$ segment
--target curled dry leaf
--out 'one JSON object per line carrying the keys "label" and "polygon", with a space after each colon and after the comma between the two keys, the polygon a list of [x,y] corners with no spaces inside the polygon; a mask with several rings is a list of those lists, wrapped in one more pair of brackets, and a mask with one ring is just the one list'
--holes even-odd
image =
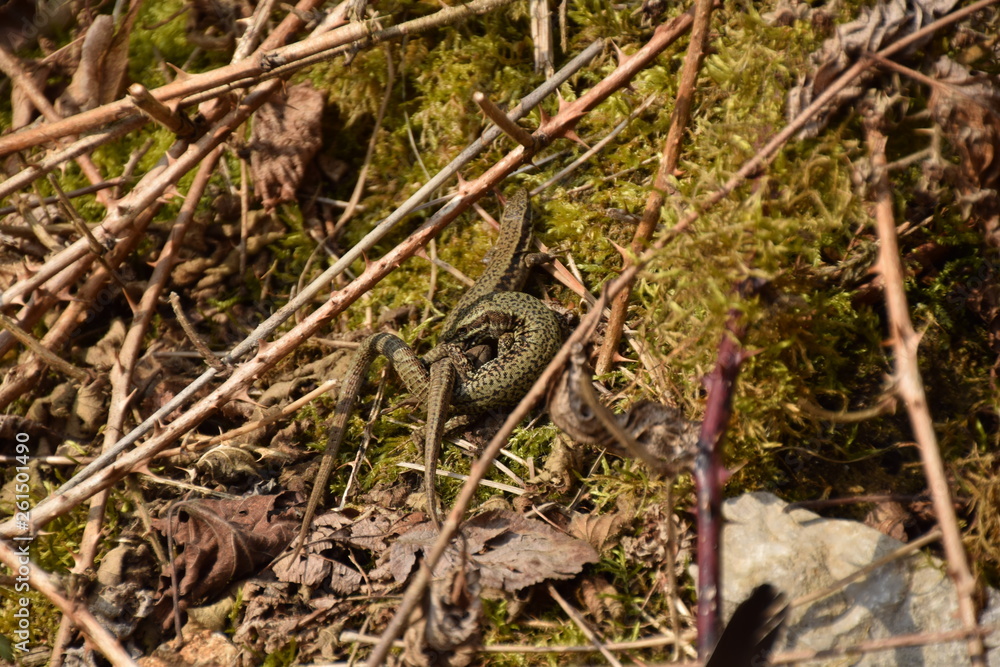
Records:
{"label": "curled dry leaf", "polygon": [[577,513],[573,515],[568,529],[570,534],[586,541],[600,553],[616,544],[624,526],[629,518],[622,512],[601,514],[585,514]]}
{"label": "curled dry leaf", "polygon": [[[586,542],[564,534],[537,520],[529,519],[510,511],[494,510],[482,514],[466,522],[441,559],[435,571],[435,576],[443,576],[467,557],[470,567],[478,570],[482,588],[512,592],[549,579],[568,579],[580,572],[584,565],[598,561],[598,553]],[[396,581],[400,584],[409,577],[419,555],[429,551],[439,532],[429,523],[423,523],[404,534],[391,546],[389,568]]]}
{"label": "curled dry leaf", "polygon": [[601,576],[585,577],[581,582],[576,594],[591,617],[602,623],[608,618],[619,624],[625,615],[625,608],[620,599],[620,595],[613,585]]}
{"label": "curled dry leaf", "polygon": [[404,663],[418,667],[464,667],[472,662],[477,655],[481,643],[483,611],[480,595],[479,572],[474,568],[466,568],[467,562],[458,562],[455,567],[443,576],[432,581],[423,605],[415,609],[411,617],[409,626],[404,635]]}
{"label": "curled dry leaf", "polygon": [[[837,27],[833,36],[826,40],[821,48],[810,56],[814,66],[801,83],[789,92],[787,116],[793,119],[828,87],[849,65],[868,52],[876,52],[901,38],[914,32],[947,13],[957,4],[957,0],[883,0],[873,6],[862,8],[859,18]],[[845,102],[857,96],[864,90],[868,79],[859,76],[853,84],[846,87],[831,102],[828,109],[837,109]],[[800,138],[816,136],[828,122],[830,115],[830,111],[818,113],[801,131]],[[911,52],[931,38],[929,37],[909,47]]]}
{"label": "curled dry leaf", "polygon": [[104,337],[97,343],[87,349],[84,358],[88,365],[98,370],[107,370],[114,366],[118,359],[118,355],[125,338],[125,326],[121,318],[115,318]]}
{"label": "curled dry leaf", "polygon": [[[268,563],[281,552],[294,536],[298,523],[291,505],[293,494],[279,494],[268,496],[252,496],[235,500],[203,500],[178,503],[168,515],[153,522],[154,527],[165,535],[170,530],[175,545],[182,550],[175,559],[179,593],[185,605],[196,602],[223,589],[231,582],[253,573]],[[161,576],[161,598],[157,606],[160,617],[164,618],[172,603],[169,587],[169,571]]]}
{"label": "curled dry leaf", "polygon": [[276,563],[273,569],[279,580],[314,587],[322,583],[329,577],[329,586],[335,591],[345,595],[355,592],[362,583],[362,576],[354,569],[335,557],[329,557],[327,553],[338,544],[338,535],[342,529],[351,525],[351,519],[335,511],[316,518],[313,522],[306,549],[295,560],[285,557]]}
{"label": "curled dry leaf", "polygon": [[120,544],[107,553],[101,562],[93,589],[88,597],[87,606],[114,635],[120,639],[131,636],[141,621],[152,613],[155,599],[156,574],[153,567],[156,561],[151,549],[144,542],[130,544],[124,539]]}
{"label": "curled dry leaf", "polygon": [[679,411],[669,406],[647,401],[637,402],[621,415],[612,415],[598,400],[591,384],[593,371],[586,359],[583,346],[578,344],[571,352],[570,362],[548,393],[547,400],[550,417],[555,424],[576,441],[608,448],[613,454],[638,458],[655,472],[667,475],[675,475],[693,460],[698,438],[698,424],[684,419]]}
{"label": "curled dry leaf", "polygon": [[286,93],[280,91],[256,113],[251,143],[251,165],[256,193],[262,198],[265,207],[271,208],[282,202],[295,200],[297,190],[305,174],[306,167],[321,147],[321,131],[320,124],[323,108],[323,96],[308,84],[299,84],[288,88]]}

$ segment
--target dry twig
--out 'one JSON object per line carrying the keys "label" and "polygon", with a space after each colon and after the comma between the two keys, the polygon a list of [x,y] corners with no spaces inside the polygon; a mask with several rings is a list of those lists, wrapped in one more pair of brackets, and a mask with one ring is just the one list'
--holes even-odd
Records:
{"label": "dry twig", "polygon": [[[671,122],[656,177],[648,195],[642,218],[635,232],[631,246],[633,253],[638,254],[644,249],[660,220],[665,194],[669,189],[670,179],[676,170],[680,158],[681,140],[689,122],[694,89],[707,44],[712,8],[715,0],[697,0],[695,7],[695,17],[690,43],[684,62]],[[595,368],[597,375],[603,375],[609,371],[621,339],[631,288],[631,284],[614,300],[611,316]]]}
{"label": "dry twig", "polygon": [[943,544],[948,564],[948,572],[955,584],[961,621],[968,636],[967,646],[972,665],[985,665],[985,650],[978,629],[978,617],[973,597],[975,593],[975,580],[970,571],[929,409],[919,368],[917,353],[920,337],[913,328],[909,313],[893,209],[893,200],[888,178],[885,148],[887,139],[878,126],[876,120],[866,123],[867,142],[872,161],[876,227],[880,243],[877,266],[885,282],[885,296],[895,368],[894,376],[896,390],[906,406],[914,436],[917,441],[935,512],[943,537]]}

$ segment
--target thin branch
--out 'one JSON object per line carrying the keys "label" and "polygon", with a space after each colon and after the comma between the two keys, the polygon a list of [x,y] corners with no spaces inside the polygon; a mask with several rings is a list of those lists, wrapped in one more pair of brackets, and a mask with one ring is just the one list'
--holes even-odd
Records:
{"label": "thin branch", "polygon": [[313,390],[278,410],[259,419],[245,424],[237,428],[212,437],[204,441],[190,445],[183,449],[179,448],[165,451],[160,453],[159,458],[167,458],[179,454],[183,451],[197,451],[208,448],[267,427],[273,423],[281,421],[293,415],[301,408],[322,395],[328,392],[340,383],[340,379],[331,379],[325,381]]}
{"label": "thin branch", "polygon": [[807,605],[836,593],[842,591],[851,583],[866,576],[885,565],[900,559],[919,550],[923,547],[939,540],[943,535],[939,528],[931,531],[917,539],[905,544],[891,553],[854,571],[850,574],[832,583],[824,588],[799,597],[789,602],[789,608]]}
{"label": "thin branch", "polygon": [[[149,92],[162,103],[179,102],[179,107],[187,106],[204,100],[190,96],[212,90],[212,97],[231,90],[230,84],[237,84],[241,87],[273,77],[282,77],[296,70],[330,58],[338,48],[359,44],[364,47],[457,22],[472,16],[484,14],[509,3],[513,0],[473,0],[469,3],[443,9],[431,15],[422,17],[382,30],[373,32],[367,22],[353,23],[285,47],[275,48],[273,33],[255,54],[242,61],[202,74],[192,74]],[[135,113],[130,100],[122,99],[79,114],[62,121],[0,137],[0,156],[69,135],[82,133]],[[319,0],[302,0],[296,9],[304,13],[319,4]]]}
{"label": "thin branch", "polygon": [[919,633],[903,635],[861,642],[855,645],[821,650],[807,650],[785,651],[772,654],[769,665],[790,664],[799,664],[806,661],[829,662],[833,659],[851,656],[857,656],[882,651],[887,651],[907,647],[916,647],[967,640],[982,642],[983,637],[997,631],[995,628],[978,628],[975,632],[963,629],[933,633]]}
{"label": "thin branch", "polygon": [[78,367],[63,359],[46,347],[29,333],[20,327],[16,322],[6,315],[0,313],[0,326],[21,342],[30,350],[36,354],[44,363],[64,374],[75,379],[80,382],[88,382],[91,377],[87,371]]}
{"label": "thin branch", "polygon": [[126,287],[123,281],[116,271],[109,265],[104,257],[105,248],[101,246],[91,233],[90,229],[75,208],[59,184],[57,179],[50,172],[48,179],[66,215],[70,219],[73,226],[81,236],[86,239],[95,259],[108,273],[124,292]]}
{"label": "thin branch", "polygon": [[532,190],[531,194],[534,195],[543,191],[564,179],[592,157],[601,151],[612,141],[637,117],[657,99],[656,94],[649,96],[624,120],[599,141],[570,164],[542,184]]}
{"label": "thin branch", "polygon": [[473,100],[490,120],[494,122],[503,132],[525,148],[530,150],[534,148],[534,141],[530,133],[508,118],[506,114],[481,91],[475,91],[473,95]]}
{"label": "thin branch", "polygon": [[146,87],[139,83],[134,83],[128,89],[128,98],[136,107],[140,111],[152,120],[173,133],[179,138],[184,139],[190,138],[195,132],[195,128],[189,117],[179,110],[172,110],[155,98]]}
{"label": "thin branch", "polygon": [[[135,220],[137,215],[150,207],[161,197],[168,187],[177,182],[186,173],[198,165],[212,150],[226,139],[231,131],[243,123],[263,103],[278,86],[277,81],[263,85],[248,95],[214,127],[187,148],[183,154],[162,168],[149,173],[92,232],[100,244],[113,239]],[[89,242],[85,239],[79,239],[45,263],[32,277],[17,283],[0,295],[0,307],[6,306],[35,289],[87,253]]]}
{"label": "thin branch", "polygon": [[[72,199],[94,193],[101,190],[117,186],[123,182],[122,177],[115,177],[96,184],[83,187],[64,193],[67,198]],[[49,205],[58,202],[59,198],[55,195],[44,198],[41,202],[35,197],[29,198],[26,204],[32,208],[38,208],[44,205]],[[0,216],[4,216],[14,212],[18,209],[14,206],[7,206],[5,207],[0,207]],[[11,233],[11,227],[7,226],[2,230],[6,233]]]}
{"label": "thin branch", "polygon": [[[678,166],[681,149],[681,141],[690,121],[692,101],[696,82],[707,45],[712,9],[715,0],[697,0],[695,4],[695,19],[690,42],[682,70],[673,112],[658,171],[648,195],[642,218],[635,231],[631,246],[633,252],[638,255],[646,246],[660,220],[665,194],[670,189],[670,181]],[[595,367],[597,375],[604,375],[609,371],[622,336],[631,289],[631,285],[616,297],[602,346]]]}
{"label": "thin branch", "polygon": [[593,645],[605,658],[613,667],[623,667],[617,659],[609,650],[605,644],[589,626],[578,611],[566,602],[551,583],[547,583],[547,590],[552,597]]}
{"label": "thin branch", "polygon": [[[19,59],[0,45],[0,68],[16,85],[22,89],[35,107],[50,124],[61,121],[62,117],[37,86],[21,65]],[[83,155],[77,155],[77,162],[82,172],[92,184],[101,183],[105,180],[89,156]],[[110,207],[113,202],[106,192],[102,190],[97,192],[97,199],[105,208]]]}
{"label": "thin branch", "polygon": [[177,320],[188,339],[199,353],[207,364],[215,370],[217,374],[224,374],[227,369],[224,363],[210,350],[205,342],[197,332],[183,310],[179,295],[175,292],[171,292],[168,299]]}
{"label": "thin branch", "polygon": [[[104,431],[103,452],[112,446],[122,433],[130,399],[135,366],[138,360],[144,338],[169,275],[177,260],[184,236],[196,212],[197,205],[204,193],[221,154],[221,146],[211,152],[197,172],[166,243],[159,256],[142,298],[134,313],[133,322],[123,341],[122,346],[111,368],[111,396],[109,413]],[[93,564],[98,552],[106,504],[109,497],[109,490],[103,490],[91,498],[87,524],[80,542],[80,549],[72,572],[84,574]],[[70,637],[68,618],[64,616],[54,646],[54,654],[59,656]]]}
{"label": "thin branch", "polygon": [[[147,120],[141,116],[137,116],[118,122],[110,122],[98,130],[79,139],[63,148],[52,153],[17,173],[0,182],[0,199],[28,186],[33,181],[56,169],[65,162],[90,152],[102,145],[115,140],[143,126]],[[16,133],[6,136],[17,136]]]}
{"label": "thin branch", "polygon": [[381,130],[383,119],[390,101],[395,78],[395,71],[390,47],[385,49],[387,71],[385,89],[381,103],[376,116],[375,124],[370,137],[363,164],[358,176],[356,183],[347,206],[334,225],[333,230],[334,235],[352,218],[357,209],[358,204],[363,194],[368,172],[376,147],[378,135]]}
{"label": "thin branch", "polygon": [[[918,443],[936,517],[943,534],[943,544],[948,564],[948,572],[955,584],[961,621],[966,632],[975,632],[979,625],[974,599],[975,581],[969,567],[950,492],[949,487],[920,373],[917,353],[920,337],[915,331],[910,319],[893,209],[893,199],[886,169],[885,136],[873,121],[866,124],[867,141],[872,161],[876,227],[880,243],[877,267],[884,280],[884,288],[890,331],[890,340],[894,351],[896,390],[906,406],[914,436]],[[986,665],[982,636],[970,634],[967,646],[972,665]]]}

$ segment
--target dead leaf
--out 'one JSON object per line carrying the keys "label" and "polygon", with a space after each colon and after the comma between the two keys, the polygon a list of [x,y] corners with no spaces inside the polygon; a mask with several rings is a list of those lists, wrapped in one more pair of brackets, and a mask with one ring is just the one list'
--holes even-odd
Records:
{"label": "dead leaf", "polygon": [[224,634],[208,630],[185,631],[183,646],[178,646],[176,642],[164,642],[149,656],[139,660],[140,667],[207,667],[211,665],[236,665],[240,649]]}
{"label": "dead leaf", "polygon": [[[467,551],[470,564],[479,570],[482,588],[513,592],[548,579],[568,579],[580,572],[585,564],[598,561],[597,552],[586,542],[564,534],[539,521],[509,511],[493,510],[482,514],[464,523],[459,535],[445,553],[435,569],[435,576],[441,576],[453,569],[462,558],[462,544]],[[426,554],[437,537],[437,531],[429,522],[419,525],[401,536],[390,548],[391,559],[389,566],[397,583],[401,583],[408,578],[420,554]]]}
{"label": "dead leaf", "polygon": [[684,418],[679,410],[656,402],[638,401],[629,407],[622,414],[614,415],[599,402],[592,386],[593,371],[586,358],[583,346],[578,344],[573,348],[568,366],[551,386],[547,396],[547,404],[551,420],[572,439],[585,444],[596,444],[619,456],[639,458],[646,466],[655,472],[669,476],[675,475],[693,461],[698,438],[699,425]]}
{"label": "dead leaf", "polygon": [[143,4],[142,0],[131,0],[128,12],[119,24],[109,47],[104,57],[102,68],[103,72],[99,82],[99,88],[98,99],[100,104],[111,102],[119,97],[125,86],[128,64],[128,51],[132,30]]}
{"label": "dead leaf", "polygon": [[101,103],[101,83],[104,76],[104,61],[108,51],[111,47],[114,36],[114,21],[110,15],[97,15],[86,32],[80,53],[79,63],[69,85],[56,102],[54,107],[64,118],[83,111],[93,109]]}
{"label": "dead leaf", "polygon": [[[410,519],[388,511],[375,508],[360,517],[348,512],[329,512],[315,518],[305,546],[295,561],[286,556],[276,561],[273,571],[279,580],[314,587],[324,585],[336,593],[344,595],[356,592],[365,581],[356,563],[352,562],[350,550],[363,550],[368,552],[364,560],[376,561],[388,551],[390,540],[410,525]],[[373,572],[369,576],[370,581],[382,579],[386,576]]]}
{"label": "dead leaf", "polygon": [[404,635],[404,663],[418,667],[465,667],[477,657],[481,642],[483,613],[478,571],[474,568],[467,568],[468,563],[463,560],[442,577],[433,579],[423,605],[414,610],[410,624]]}
{"label": "dead leaf", "polygon": [[297,190],[305,174],[306,168],[321,146],[321,122],[324,100],[323,95],[306,83],[288,87],[287,94],[279,92],[257,112],[253,126],[251,145],[251,165],[255,191],[266,208],[272,208],[281,202],[295,201]]}
{"label": "dead leaf", "polygon": [[585,540],[599,553],[603,553],[607,549],[612,547],[618,542],[618,538],[628,518],[619,512],[600,514],[574,514],[569,525],[568,532],[573,536]]}
{"label": "dead leaf", "polygon": [[905,525],[912,517],[899,501],[889,500],[883,500],[876,503],[863,519],[864,524],[877,530],[886,535],[902,542],[907,542],[908,538],[906,534]]}
{"label": "dead leaf", "polygon": [[618,598],[619,592],[606,580],[601,576],[585,577],[580,583],[577,593],[580,600],[590,615],[600,623],[604,623],[605,619],[609,618],[619,624],[624,617],[625,611],[624,606]]}
{"label": "dead leaf", "polygon": [[126,539],[110,551],[102,558],[92,591],[87,599],[87,606],[117,638],[123,639],[132,635],[141,621],[152,614],[156,597],[155,593],[156,579],[155,567],[156,561],[151,549],[143,542],[131,543]]}
{"label": "dead leaf", "polygon": [[[200,601],[211,594],[222,590],[231,582],[255,572],[279,554],[295,535],[298,525],[294,510],[289,507],[293,499],[292,493],[266,496],[257,495],[235,500],[200,500],[177,503],[168,517],[155,520],[152,525],[165,535],[169,528],[176,546],[183,549],[175,559],[179,593],[184,603],[188,604]],[[169,589],[169,571],[161,575],[161,598],[157,605],[160,618],[164,618],[172,605]]]}
{"label": "dead leaf", "polygon": [[107,400],[107,384],[106,376],[101,376],[95,381],[82,386],[77,393],[73,404],[71,418],[66,428],[67,434],[74,439],[85,440],[93,436],[101,426],[108,409]]}
{"label": "dead leaf", "polygon": [[[674,514],[671,506],[660,503],[642,512],[642,522],[636,537],[628,536],[623,537],[621,542],[626,558],[631,562],[635,562],[653,568],[662,568],[668,561],[668,553],[673,552],[673,560],[676,573],[681,574],[691,557],[693,536],[689,525]],[[669,521],[674,521],[678,544],[671,545],[669,538]]]}
{"label": "dead leaf", "polygon": [[325,553],[335,548],[340,530],[351,525],[351,519],[339,512],[329,512],[321,516],[315,518],[307,540],[307,546],[295,560],[287,557],[279,560],[273,567],[273,571],[280,581],[301,584],[311,587],[316,587],[329,577],[331,588],[337,592],[345,595],[355,592],[360,586],[363,580],[359,572]]}

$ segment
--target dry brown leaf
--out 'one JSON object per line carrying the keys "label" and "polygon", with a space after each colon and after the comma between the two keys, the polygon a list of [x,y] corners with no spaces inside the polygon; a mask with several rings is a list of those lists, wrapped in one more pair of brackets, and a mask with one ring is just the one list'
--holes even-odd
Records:
{"label": "dry brown leaf", "polygon": [[[537,520],[529,519],[510,511],[494,510],[482,514],[464,523],[459,536],[450,546],[435,569],[435,576],[442,576],[463,559],[461,548],[467,550],[469,563],[479,570],[482,588],[513,592],[548,579],[568,579],[580,572],[584,565],[598,561],[598,553],[586,542],[564,534]],[[391,546],[389,567],[396,581],[401,584],[410,575],[419,554],[426,554],[437,537],[437,530],[425,522],[404,534]]]}
{"label": "dry brown leaf", "polygon": [[[374,508],[358,519],[355,512],[330,512],[315,518],[304,548],[294,562],[287,556],[278,560],[273,569],[279,580],[315,587],[324,585],[336,593],[346,595],[357,591],[365,581],[351,557],[350,549],[369,551],[366,560],[376,561],[388,551],[389,541],[402,529],[409,525],[409,519],[405,517],[400,522],[400,517],[395,513]],[[369,576],[369,580],[379,580],[386,576],[373,571]]]}
{"label": "dry brown leaf", "polygon": [[404,662],[415,667],[465,667],[476,658],[481,641],[483,613],[478,571],[474,568],[467,568],[467,563],[459,561],[455,569],[432,581],[423,605],[415,609],[404,637]]}
{"label": "dry brown leaf", "polygon": [[288,87],[287,93],[279,92],[257,112],[253,126],[251,145],[251,165],[255,190],[266,208],[272,208],[281,202],[295,201],[297,190],[305,174],[306,168],[321,147],[321,129],[320,125],[323,109],[323,95],[315,90],[308,83]]}
{"label": "dry brown leaf", "polygon": [[945,85],[932,88],[929,106],[935,120],[943,129],[951,147],[959,153],[960,185],[965,196],[977,196],[979,189],[996,187],[1000,181],[1000,90],[989,75],[972,71],[948,57],[941,57],[932,66],[932,76]]}
{"label": "dry brown leaf", "polygon": [[599,553],[603,553],[607,549],[612,547],[618,542],[618,538],[625,524],[630,518],[619,512],[600,514],[574,514],[568,528],[570,535],[585,540]]}
{"label": "dry brown leaf", "polygon": [[600,623],[604,623],[605,619],[609,618],[619,624],[625,613],[625,607],[618,598],[618,591],[606,580],[600,576],[585,577],[580,583],[577,593],[579,599],[590,615]]}
{"label": "dry brown leaf", "polygon": [[[193,603],[223,589],[231,582],[255,572],[279,554],[295,535],[298,525],[294,510],[289,507],[294,497],[291,493],[266,496],[257,495],[235,500],[203,500],[178,503],[168,517],[155,520],[152,525],[165,535],[169,528],[176,546],[183,549],[175,559],[179,592],[183,603]],[[169,571],[161,576],[161,598],[157,609],[164,617],[172,603],[169,591]]]}
{"label": "dry brown leaf", "polygon": [[198,630],[193,632],[189,630],[185,632],[183,644],[179,646],[174,642],[164,642],[150,656],[140,659],[137,663],[143,667],[202,667],[210,665],[236,665],[239,649],[225,634],[208,630]]}
{"label": "dry brown leaf", "polygon": [[125,86],[128,64],[128,51],[131,33],[143,4],[142,0],[131,0],[128,12],[120,23],[103,60],[102,75],[99,81],[99,88],[98,99],[100,104],[111,102],[119,97]]}
{"label": "dry brown leaf", "polygon": [[125,339],[125,326],[121,319],[115,318],[112,322],[107,332],[99,342],[87,349],[84,358],[87,365],[99,370],[108,370],[117,362],[118,354]]}
{"label": "dry brown leaf", "polygon": [[547,395],[547,405],[552,422],[579,443],[600,445],[618,456],[638,458],[649,468],[658,473],[673,476],[689,465],[693,459],[697,444],[699,424],[685,419],[679,410],[662,404],[648,401],[637,401],[622,414],[614,415],[599,402],[591,385],[593,374],[582,345],[577,344],[572,350],[569,364],[550,388]]}
{"label": "dry brown leaf", "polygon": [[66,428],[67,434],[72,438],[80,440],[90,439],[102,425],[104,417],[108,411],[107,398],[108,384],[104,375],[95,381],[83,385],[76,394],[72,410],[71,418]]}

